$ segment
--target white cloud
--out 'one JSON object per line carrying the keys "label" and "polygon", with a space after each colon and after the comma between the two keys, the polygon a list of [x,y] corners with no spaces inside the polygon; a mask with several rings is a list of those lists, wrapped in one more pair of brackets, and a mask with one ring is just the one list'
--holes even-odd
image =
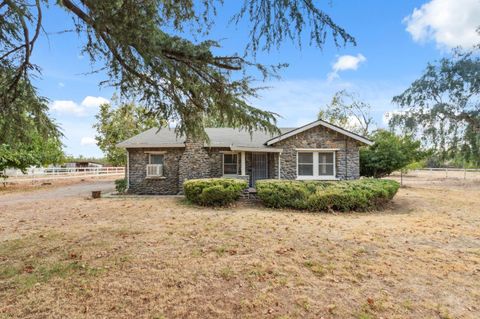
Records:
{"label": "white cloud", "polygon": [[80,104],[77,103],[71,100],[55,100],[50,104],[50,108],[60,113],[68,114],[68,113],[72,114],[76,116],[83,116],[87,115],[87,109],[95,108],[104,103],[109,103],[108,99],[101,97],[86,96]]}
{"label": "white cloud", "polygon": [[80,143],[80,144],[85,146],[86,145],[96,145],[96,140],[92,137],[82,137]]}
{"label": "white cloud", "polygon": [[429,40],[434,40],[439,47],[452,48],[459,46],[466,48],[471,48],[475,45],[480,44],[480,35],[475,31],[480,25],[478,18],[480,15],[480,0],[432,0],[419,8],[415,8],[411,15],[403,19],[407,26],[406,30],[410,33],[414,41],[419,42],[425,42]]}
{"label": "white cloud", "polygon": [[58,86],[62,88],[66,86],[65,85],[63,82],[59,82],[58,85]]}
{"label": "white cloud", "polygon": [[357,54],[356,56],[350,55],[343,55],[337,58],[337,59],[332,68],[332,71],[328,76],[329,81],[339,77],[338,73],[341,71],[350,70],[357,70],[361,63],[365,62],[366,61],[366,57],[361,54]]}
{"label": "white cloud", "polygon": [[70,100],[56,100],[52,102],[50,108],[60,113],[69,113],[73,114],[77,116],[83,116],[85,113],[85,109],[74,102]]}
{"label": "white cloud", "polygon": [[109,103],[109,100],[102,97],[86,96],[82,102],[81,101],[81,106],[91,108],[100,106],[102,104]]}

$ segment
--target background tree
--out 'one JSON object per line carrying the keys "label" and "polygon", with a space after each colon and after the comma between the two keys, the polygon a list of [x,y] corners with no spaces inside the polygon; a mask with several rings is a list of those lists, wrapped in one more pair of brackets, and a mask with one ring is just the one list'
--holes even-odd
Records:
{"label": "background tree", "polygon": [[[48,112],[47,100],[38,96],[33,86],[20,80],[17,87],[18,95],[15,99],[10,102],[10,110],[0,115],[0,162],[0,172],[7,168],[16,168],[24,170],[30,166],[44,166],[44,165],[61,163],[63,160],[62,144],[60,140],[62,135],[59,129],[53,121],[49,119]],[[8,72],[0,73],[0,83],[2,83],[12,73]],[[11,111],[16,113],[14,115],[10,114]]]}
{"label": "background tree", "polygon": [[421,142],[413,140],[412,136],[398,136],[391,132],[384,130],[377,130],[369,137],[374,141],[373,145],[366,147],[362,147],[360,151],[360,172],[361,176],[373,177],[380,178],[388,175],[395,171],[399,170],[414,162],[421,160],[426,155],[421,149]]}
{"label": "background tree", "polygon": [[393,98],[393,102],[401,106],[401,112],[392,114],[389,124],[392,128],[408,134],[416,134],[421,138],[425,145],[434,149],[440,161],[455,160],[460,163],[469,162],[476,166],[480,166],[480,59],[478,55],[456,51],[452,58],[443,58],[437,63],[428,65],[422,76],[412,83],[410,87],[401,94]]}
{"label": "background tree", "polygon": [[[99,69],[106,71],[108,78],[106,82],[118,88],[123,97],[141,102],[160,118],[178,122],[177,132],[181,134],[205,136],[202,121],[198,121],[198,114],[225,116],[229,126],[242,127],[250,131],[256,129],[276,131],[275,114],[253,107],[248,101],[258,93],[252,84],[254,77],[275,75],[279,66],[268,67],[255,61],[256,51],[276,49],[284,40],[300,41],[304,34],[303,30],[308,30],[311,43],[322,48],[330,35],[337,46],[355,42],[354,38],[336,23],[311,0],[245,0],[239,4],[238,11],[232,18],[232,23],[237,24],[246,22],[249,26],[249,38],[243,53],[217,54],[220,44],[209,37],[210,31],[217,18],[216,13],[221,11],[222,1],[208,0],[197,1],[185,0],[132,0],[110,1],[82,0],[77,1],[59,0],[52,4],[62,7],[73,19],[76,31],[86,42],[82,50]],[[11,73],[0,86],[0,109],[3,114],[10,114],[15,122],[15,111],[10,103],[19,96],[18,84],[22,81],[27,84],[38,69],[30,59],[42,29],[43,10],[48,9],[47,0],[2,0],[0,4],[0,67],[10,69]]]}
{"label": "background tree", "polygon": [[363,136],[368,136],[373,129],[375,124],[370,112],[371,112],[371,105],[365,102],[361,101],[355,93],[351,93],[345,90],[341,90],[334,95],[330,103],[321,109],[318,114],[318,118],[339,126]]}
{"label": "background tree", "polygon": [[[165,126],[166,122],[161,120],[144,107],[136,105],[132,102],[113,106],[110,103],[101,105],[99,112],[96,116],[97,123],[93,125],[97,132],[96,138],[98,147],[105,153],[108,162],[115,166],[120,165],[125,165],[126,161],[126,154],[124,149],[116,147],[118,143],[151,128]],[[117,100],[114,97],[113,101]]]}

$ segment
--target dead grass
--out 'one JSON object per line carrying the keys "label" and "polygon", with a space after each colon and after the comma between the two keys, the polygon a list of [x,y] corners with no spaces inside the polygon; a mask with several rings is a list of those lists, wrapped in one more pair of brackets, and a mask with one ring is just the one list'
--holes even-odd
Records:
{"label": "dead grass", "polygon": [[0,204],[0,317],[45,318],[55,317],[84,318],[88,317],[131,318],[233,318],[390,318],[480,318],[480,186],[432,188],[426,183],[401,189],[391,206],[384,211],[359,214],[315,214],[270,210],[248,205],[224,209],[197,208],[185,205],[175,198],[112,199],[90,200],[72,198],[62,201],[39,201],[33,204]]}

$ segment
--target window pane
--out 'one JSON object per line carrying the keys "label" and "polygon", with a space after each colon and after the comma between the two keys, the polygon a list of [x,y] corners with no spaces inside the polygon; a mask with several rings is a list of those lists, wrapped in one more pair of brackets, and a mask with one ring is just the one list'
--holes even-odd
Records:
{"label": "window pane", "polygon": [[224,163],[227,164],[236,164],[237,162],[237,155],[235,154],[224,154]]}
{"label": "window pane", "polygon": [[312,163],[313,165],[313,153],[298,153],[298,163]]}
{"label": "window pane", "polygon": [[298,167],[298,175],[303,176],[313,176],[313,165],[311,164],[299,164]]}
{"label": "window pane", "polygon": [[334,174],[333,165],[334,164],[320,164],[319,167],[319,175],[325,175],[332,176]]}
{"label": "window pane", "polygon": [[333,164],[333,153],[319,153],[319,164],[326,163]]}
{"label": "window pane", "polygon": [[151,154],[150,157],[150,164],[163,164],[163,155],[159,155]]}
{"label": "window pane", "polygon": [[224,159],[224,174],[236,174],[238,173],[237,166],[237,154],[225,154],[223,155]]}
{"label": "window pane", "polygon": [[237,174],[237,165],[235,164],[225,164],[224,167],[224,174]]}

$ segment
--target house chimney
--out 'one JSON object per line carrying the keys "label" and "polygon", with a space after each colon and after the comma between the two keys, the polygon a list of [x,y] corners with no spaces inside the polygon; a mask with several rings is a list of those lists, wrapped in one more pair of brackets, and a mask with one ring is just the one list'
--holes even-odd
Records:
{"label": "house chimney", "polygon": [[207,151],[204,147],[204,143],[202,140],[198,140],[190,138],[187,138],[185,142],[185,147],[184,152],[181,157],[179,161],[179,193],[183,195],[183,182],[190,179],[205,178],[210,177],[210,158]]}

